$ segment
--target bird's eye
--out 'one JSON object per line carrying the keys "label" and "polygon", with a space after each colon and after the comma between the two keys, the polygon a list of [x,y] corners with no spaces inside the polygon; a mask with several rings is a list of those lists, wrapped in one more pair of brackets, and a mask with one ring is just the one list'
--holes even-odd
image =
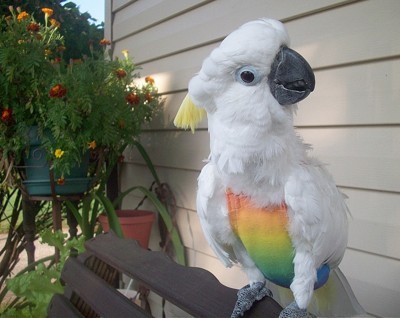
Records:
{"label": "bird's eye", "polygon": [[260,77],[258,72],[254,67],[250,66],[245,66],[243,67],[242,67],[236,71],[236,80],[240,83],[245,85],[250,86],[257,84],[260,80]]}

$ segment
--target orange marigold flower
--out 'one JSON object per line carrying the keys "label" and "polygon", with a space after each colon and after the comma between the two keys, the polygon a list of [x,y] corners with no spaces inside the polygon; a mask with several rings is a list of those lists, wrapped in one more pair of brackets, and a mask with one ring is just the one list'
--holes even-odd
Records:
{"label": "orange marigold flower", "polygon": [[126,77],[127,73],[124,69],[120,68],[119,70],[118,68],[115,72],[118,79],[122,79],[122,78]]}
{"label": "orange marigold flower", "polygon": [[153,78],[154,77],[148,76],[145,77],[145,82],[151,85],[154,85],[155,82]]}
{"label": "orange marigold flower", "polygon": [[58,185],[64,185],[65,183],[65,179],[63,176],[59,178],[58,177],[57,181],[56,181]]}
{"label": "orange marigold flower", "polygon": [[49,8],[42,8],[42,12],[46,15],[44,16],[51,17],[49,16],[53,15],[53,10]]}
{"label": "orange marigold flower", "polygon": [[19,13],[17,17],[17,20],[20,21],[24,20],[28,18],[29,18],[29,14],[25,11],[23,11]]}
{"label": "orange marigold flower", "polygon": [[88,142],[88,147],[89,149],[93,149],[94,150],[97,146],[96,141],[94,140],[90,142]]}
{"label": "orange marigold flower", "polygon": [[40,25],[36,23],[32,22],[33,23],[29,23],[28,27],[27,25],[27,30],[31,32],[38,32],[40,29]]}
{"label": "orange marigold flower", "polygon": [[48,56],[52,54],[52,51],[48,49],[45,49],[45,55]]}
{"label": "orange marigold flower", "polygon": [[140,102],[140,98],[137,94],[133,93],[130,93],[126,95],[125,99],[129,104],[134,105],[138,105]]}
{"label": "orange marigold flower", "polygon": [[8,124],[12,119],[12,109],[8,108],[4,108],[6,109],[3,109],[1,115],[1,119],[4,123]]}
{"label": "orange marigold flower", "polygon": [[112,44],[110,43],[112,42],[106,39],[102,39],[101,41],[100,39],[100,45],[105,46]]}
{"label": "orange marigold flower", "polygon": [[60,23],[60,22],[55,19],[51,18],[53,19],[50,19],[50,22],[51,26],[59,28],[61,24]]}
{"label": "orange marigold flower", "polygon": [[49,92],[49,96],[55,98],[61,98],[65,96],[67,92],[67,89],[61,84],[57,84],[51,88]]}

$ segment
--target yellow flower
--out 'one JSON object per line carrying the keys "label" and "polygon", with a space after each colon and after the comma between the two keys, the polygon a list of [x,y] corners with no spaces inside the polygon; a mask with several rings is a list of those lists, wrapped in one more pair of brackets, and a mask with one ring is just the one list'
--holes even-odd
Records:
{"label": "yellow flower", "polygon": [[49,16],[53,15],[53,10],[49,8],[42,8],[42,11],[45,15],[45,17],[51,17]]}
{"label": "yellow flower", "polygon": [[56,158],[60,158],[64,155],[64,151],[59,148],[55,150],[54,154]]}
{"label": "yellow flower", "polygon": [[123,56],[124,54],[125,59],[128,59],[129,53],[130,52],[126,49],[125,49],[123,50],[122,51]]}
{"label": "yellow flower", "polygon": [[96,141],[94,140],[90,142],[88,142],[88,148],[91,149],[95,149],[97,146]]}

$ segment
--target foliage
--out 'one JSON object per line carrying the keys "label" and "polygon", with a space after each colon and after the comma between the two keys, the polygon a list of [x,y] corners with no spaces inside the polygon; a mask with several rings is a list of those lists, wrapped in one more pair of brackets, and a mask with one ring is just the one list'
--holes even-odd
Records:
{"label": "foliage", "polygon": [[22,11],[31,12],[41,23],[45,23],[42,15],[41,8],[45,7],[52,8],[54,12],[54,18],[62,23],[62,27],[60,30],[61,35],[63,36],[66,49],[63,54],[64,61],[68,62],[72,58],[78,58],[84,55],[89,55],[90,53],[88,44],[91,40],[95,46],[98,45],[99,41],[104,37],[104,24],[97,21],[87,12],[83,13],[80,12],[78,7],[73,1],[65,0],[32,0],[28,1],[24,0],[2,0],[0,4],[0,15],[4,15],[9,14],[9,6],[13,6],[15,8],[20,7]]}
{"label": "foliage", "polygon": [[152,203],[161,217],[171,236],[172,246],[173,244],[176,259],[179,264],[186,265],[184,250],[184,247],[177,229],[174,225],[170,215],[166,208],[153,192],[141,186],[135,186],[121,193],[113,202],[100,192],[93,192],[87,195],[82,201],[82,205],[80,209],[67,200],[66,204],[76,218],[84,236],[88,239],[94,236],[97,223],[97,216],[104,212],[107,216],[109,221],[110,227],[119,237],[123,238],[122,229],[117,217],[116,208],[122,201],[125,196],[134,191],[141,191]]}
{"label": "foliage", "polygon": [[0,123],[0,154],[3,153],[4,158],[18,156],[25,145],[25,132],[28,126],[40,121],[41,116],[45,110],[44,106],[48,100],[47,89],[51,77],[54,72],[54,68],[51,63],[51,58],[63,41],[55,22],[50,23],[48,14],[41,13],[47,17],[45,25],[40,24],[30,15],[23,11],[19,12],[10,7],[10,15],[0,17],[0,86],[1,90],[0,101],[1,118]]}
{"label": "foliage", "polygon": [[[90,55],[65,63],[61,58],[63,53],[62,38],[59,34],[58,23],[50,19],[52,12],[48,8],[44,25],[37,23],[29,13],[12,11],[12,18],[2,17],[2,30],[0,36],[0,88],[6,93],[0,95],[1,118],[0,123],[0,168],[11,170],[12,164],[19,164],[22,152],[27,148],[27,128],[32,125],[36,125],[46,151],[47,157],[52,163],[60,185],[64,183],[64,175],[68,174],[71,168],[80,162],[84,154],[90,149],[100,162],[100,168],[105,161],[113,166],[127,145],[134,143],[141,130],[142,124],[150,120],[161,102],[152,78],[147,76],[144,84],[136,85],[133,81],[138,77],[137,68],[129,57],[128,52],[124,52],[125,59],[111,59],[108,48],[110,42],[104,39],[101,42],[102,48],[99,52],[89,43]],[[99,169],[97,177],[102,177]],[[35,27],[32,32],[32,23]]]}
{"label": "foliage", "polygon": [[[59,231],[54,233],[48,229],[41,233],[41,242],[50,246],[57,247],[60,251],[60,261],[55,263],[52,256],[46,257],[27,267],[15,276],[7,281],[7,287],[17,296],[17,300],[8,306],[2,314],[2,317],[45,317],[47,308],[51,298],[54,293],[63,293],[64,288],[61,284],[60,278],[61,274],[61,270],[66,260],[70,255],[72,250],[78,253],[83,252],[84,236],[78,239],[66,240],[67,235]],[[50,261],[49,265],[45,264]]]}
{"label": "foliage", "polygon": [[[26,206],[21,191],[17,188],[0,188],[0,222],[2,226],[2,230],[6,231],[7,235],[4,241],[4,244],[0,250],[0,304],[6,291],[5,288],[5,280],[10,276],[18,262],[20,261],[20,255],[24,250],[27,244],[27,240],[24,233],[26,229],[22,221],[23,210],[23,206]],[[51,227],[52,223],[51,216],[51,207],[46,201],[45,203],[39,202],[29,202],[32,208],[26,213],[32,214],[35,219],[35,226],[37,231],[40,232],[44,229]]]}

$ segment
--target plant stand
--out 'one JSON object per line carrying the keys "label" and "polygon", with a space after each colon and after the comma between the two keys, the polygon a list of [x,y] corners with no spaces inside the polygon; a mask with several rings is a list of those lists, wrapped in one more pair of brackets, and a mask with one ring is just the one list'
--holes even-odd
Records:
{"label": "plant stand", "polygon": [[[53,170],[49,170],[50,179],[50,183],[52,195],[50,196],[28,196],[28,199],[32,201],[52,201],[52,211],[53,231],[62,230],[61,203],[63,201],[69,200],[70,201],[78,201],[82,199],[82,194],[70,195],[57,195],[55,191],[54,175]],[[34,262],[35,259],[34,254],[35,249],[33,244],[34,238],[34,232],[33,235],[28,235],[27,247],[26,250],[28,258],[28,264]],[[76,220],[72,220],[72,217],[68,217],[67,219],[70,230],[71,235],[77,232],[76,228],[77,226]],[[34,218],[29,218],[27,226],[28,228],[35,229],[34,223],[36,218],[32,217]],[[55,247],[55,262],[59,262],[60,255],[59,250]],[[33,227],[31,223],[32,223],[33,221]]]}
{"label": "plant stand", "polygon": [[[61,204],[61,202],[66,200],[73,201],[78,201],[82,199],[82,195],[76,195],[74,196],[58,196],[54,197],[48,196],[29,196],[29,200],[36,201],[52,201],[52,209],[53,231],[63,230],[62,229]],[[27,238],[27,247],[26,249],[28,257],[28,264],[34,262],[35,259],[34,254],[33,240],[35,235],[29,235]],[[59,260],[59,250],[55,247],[55,261],[58,262]],[[76,232],[76,225],[74,230],[73,227],[75,226],[70,227],[72,222],[69,222],[70,232]],[[33,224],[35,221],[33,217]],[[29,221],[32,222],[31,218]],[[32,242],[28,241],[32,240]]]}

